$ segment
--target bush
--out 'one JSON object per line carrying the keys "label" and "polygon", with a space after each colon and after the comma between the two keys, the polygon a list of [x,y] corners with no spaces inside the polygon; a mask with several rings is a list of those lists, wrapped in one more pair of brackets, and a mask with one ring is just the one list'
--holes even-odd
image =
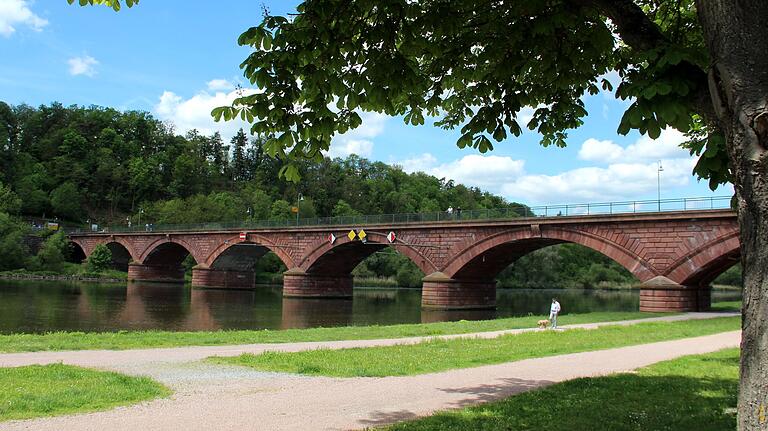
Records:
{"label": "bush", "polygon": [[61,271],[66,260],[69,251],[68,242],[63,232],[57,232],[46,239],[38,252],[36,257],[41,269],[53,271]]}
{"label": "bush", "polygon": [[420,287],[422,283],[423,275],[419,269],[414,264],[409,262],[409,265],[403,265],[398,271],[396,275],[396,279],[399,286],[404,287]]}
{"label": "bush", "polygon": [[23,241],[25,230],[24,226],[6,213],[0,211],[0,270],[6,270],[23,268],[28,258],[28,250]]}
{"label": "bush", "polygon": [[86,261],[87,271],[93,273],[98,273],[106,270],[110,268],[112,264],[112,254],[108,247],[104,244],[100,244],[95,247],[93,251]]}

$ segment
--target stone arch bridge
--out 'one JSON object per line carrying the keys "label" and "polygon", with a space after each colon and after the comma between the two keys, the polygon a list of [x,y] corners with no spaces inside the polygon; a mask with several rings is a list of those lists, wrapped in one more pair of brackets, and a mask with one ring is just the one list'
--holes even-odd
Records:
{"label": "stone arch bridge", "polygon": [[[192,277],[192,286],[222,288],[249,288],[254,286],[253,264],[268,251],[274,252],[288,268],[284,275],[284,297],[352,297],[352,270],[364,259],[382,248],[391,247],[414,262],[424,272],[422,307],[443,309],[486,308],[495,307],[495,276],[521,256],[540,248],[561,243],[575,243],[596,250],[622,265],[640,281],[640,309],[644,311],[690,311],[708,309],[710,302],[710,282],[740,259],[738,227],[735,212],[728,210],[698,210],[659,213],[525,218],[484,221],[452,221],[351,226],[324,226],[185,231],[179,230],[115,233],[101,232],[71,233],[68,238],[82,250],[81,256],[88,256],[97,244],[106,244],[112,251],[115,264],[128,269],[129,279],[148,281],[184,281],[182,262],[190,254],[196,262]],[[358,233],[362,228],[366,233],[365,241],[347,236],[351,229]],[[387,236],[390,232],[396,233],[393,243]]]}

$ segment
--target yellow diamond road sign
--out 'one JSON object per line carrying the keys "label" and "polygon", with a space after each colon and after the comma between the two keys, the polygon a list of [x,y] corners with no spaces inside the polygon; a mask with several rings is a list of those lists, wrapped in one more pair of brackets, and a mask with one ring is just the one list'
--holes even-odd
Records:
{"label": "yellow diamond road sign", "polygon": [[348,233],[347,237],[351,240],[354,240],[356,236],[356,234],[354,230],[352,230]]}
{"label": "yellow diamond road sign", "polygon": [[362,229],[358,232],[358,236],[360,240],[365,241],[365,239],[367,235],[363,229]]}

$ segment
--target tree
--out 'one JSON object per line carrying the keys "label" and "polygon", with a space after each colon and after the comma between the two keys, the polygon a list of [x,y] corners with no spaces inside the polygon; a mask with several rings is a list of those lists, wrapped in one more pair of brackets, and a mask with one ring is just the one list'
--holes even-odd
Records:
{"label": "tree", "polygon": [[247,172],[245,148],[248,142],[248,139],[241,127],[231,141],[231,144],[233,149],[232,164],[232,179],[235,181],[242,181],[247,179]]}
{"label": "tree", "polygon": [[16,193],[9,187],[4,186],[2,182],[0,182],[0,212],[3,212],[11,214],[18,214],[21,208],[22,202]]}
{"label": "tree", "polygon": [[51,203],[54,213],[60,217],[71,220],[77,220],[80,218],[81,206],[81,196],[76,187],[73,183],[67,182],[54,189],[51,193]]}
{"label": "tree", "polygon": [[[622,134],[634,129],[655,139],[666,126],[691,134],[690,150],[703,156],[694,171],[714,185],[729,180],[735,185],[744,267],[744,309],[738,422],[741,430],[758,429],[768,407],[768,321],[762,317],[768,314],[768,61],[767,2],[763,0],[682,0],[674,2],[660,0],[438,1],[306,0],[297,7],[297,14],[290,18],[266,14],[262,22],[241,34],[239,43],[255,49],[241,65],[247,78],[264,91],[239,97],[231,105],[211,111],[216,120],[239,117],[253,119],[252,132],[272,136],[265,145],[266,153],[290,161],[279,172],[289,180],[299,180],[298,158],[319,159],[334,135],[360,126],[359,110],[401,115],[407,124],[424,124],[425,116],[438,117],[437,126],[462,129],[457,145],[485,152],[510,135],[519,135],[524,126],[541,134],[541,144],[565,146],[568,129],[579,127],[587,114],[581,96],[613,87],[604,74],[615,69],[622,80],[615,94],[631,101],[618,128]],[[532,119],[523,125],[518,122],[521,108],[534,107]]]}
{"label": "tree", "polygon": [[86,266],[89,272],[93,272],[96,273],[101,272],[110,268],[112,264],[112,254],[109,248],[103,244],[97,244],[92,252],[88,257],[86,261]]}

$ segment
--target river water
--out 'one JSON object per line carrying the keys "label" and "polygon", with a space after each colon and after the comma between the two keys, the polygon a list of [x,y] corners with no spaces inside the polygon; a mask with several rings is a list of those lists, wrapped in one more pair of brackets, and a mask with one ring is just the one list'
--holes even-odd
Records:
{"label": "river water", "polygon": [[[420,289],[356,288],[352,300],[330,300],[282,298],[280,287],[261,287],[255,290],[211,290],[193,289],[188,286],[149,283],[105,284],[0,280],[0,333],[35,333],[51,331],[109,331],[137,329],[157,329],[179,331],[230,329],[278,329],[335,326],[432,322],[466,319],[475,320],[534,314],[544,316],[548,311],[551,298],[556,295],[563,307],[563,313],[581,313],[593,311],[637,311],[639,304],[638,290],[497,289],[497,309],[493,311],[427,311],[420,308]],[[713,301],[740,299],[740,293],[713,291]]]}

